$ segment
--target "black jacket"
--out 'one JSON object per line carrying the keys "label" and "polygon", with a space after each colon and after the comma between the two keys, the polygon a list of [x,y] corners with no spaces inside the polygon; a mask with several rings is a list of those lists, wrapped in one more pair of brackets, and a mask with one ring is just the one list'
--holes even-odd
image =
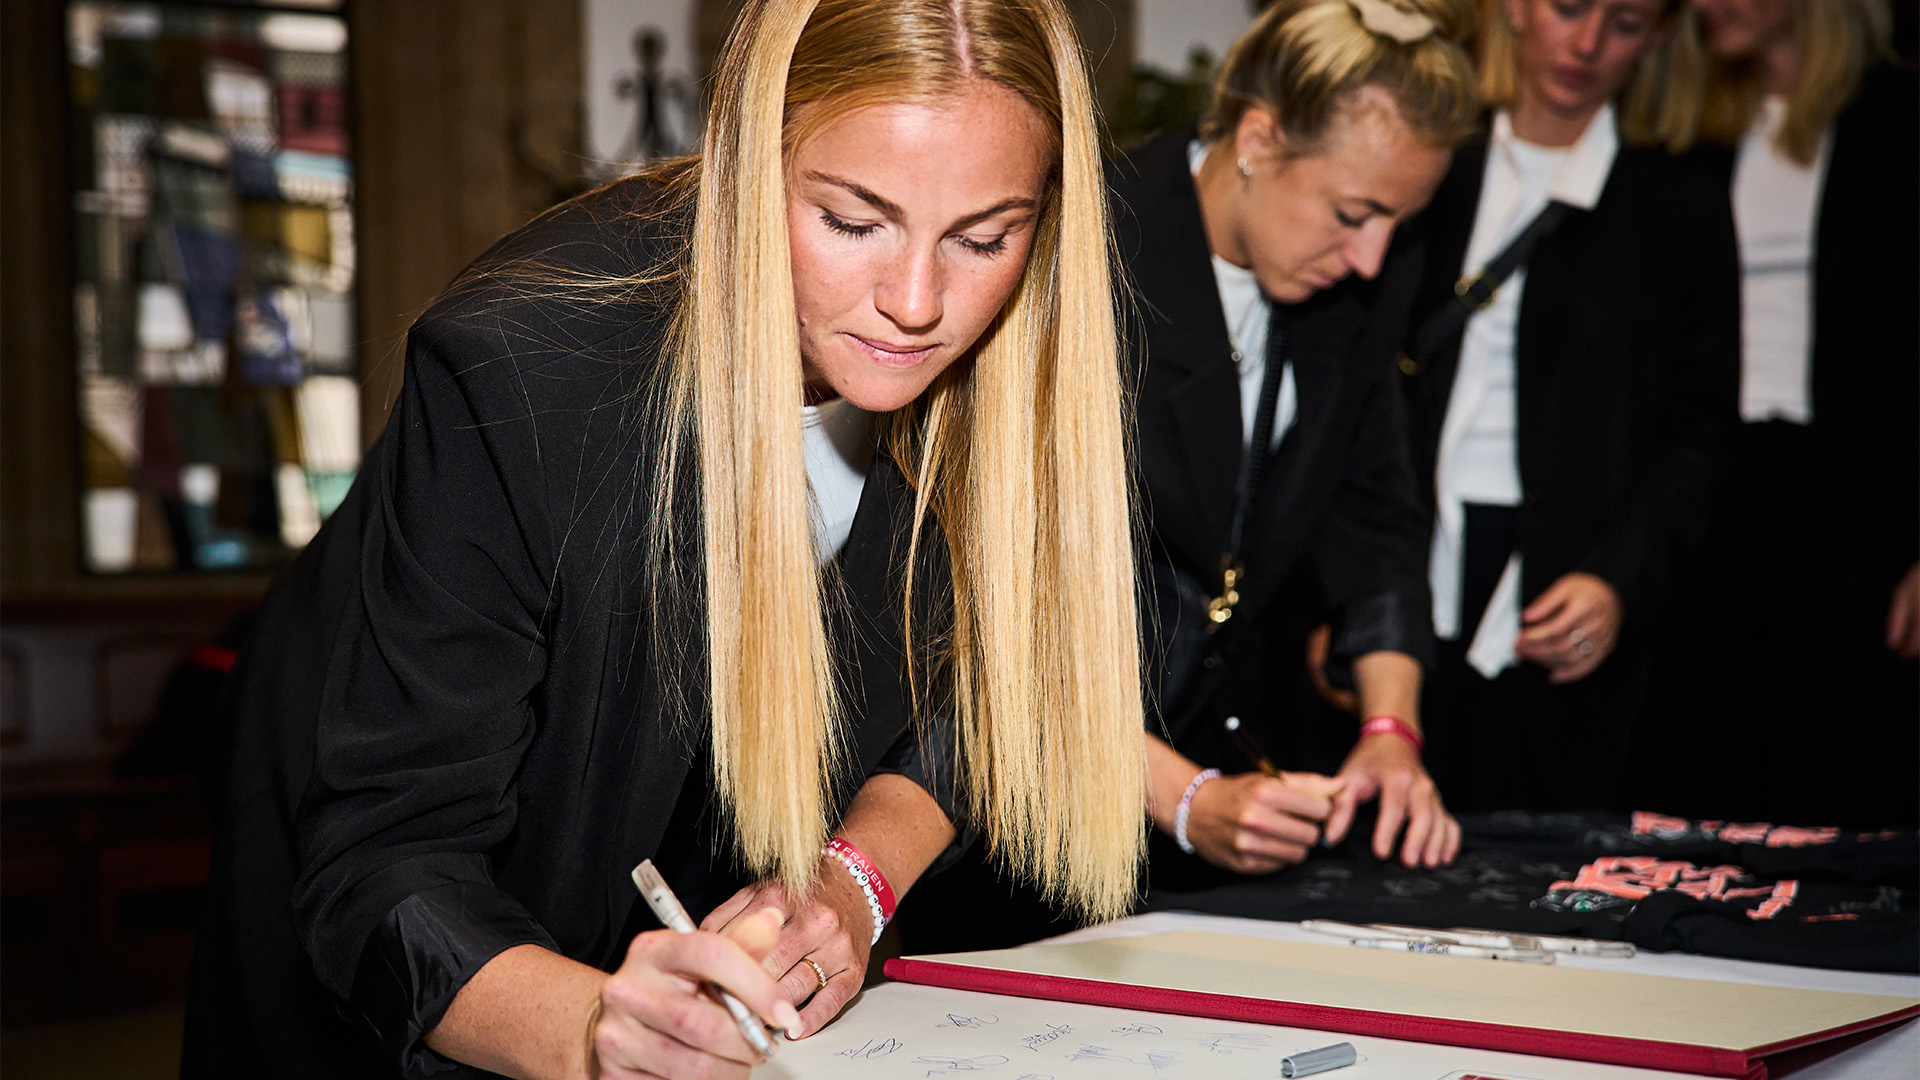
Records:
{"label": "black jacket", "polygon": [[[1339,617],[1334,653],[1346,657],[1393,649],[1426,660],[1431,654],[1431,627],[1425,569],[1428,529],[1405,453],[1406,426],[1391,374],[1419,266],[1413,250],[1396,246],[1376,281],[1349,280],[1290,308],[1291,349],[1298,399],[1297,415],[1251,504],[1242,554],[1246,575],[1229,633],[1244,646],[1263,636],[1254,627],[1280,615],[1282,587],[1298,570],[1314,571]],[[1120,257],[1137,295],[1130,357],[1137,396],[1136,436],[1152,556],[1217,588],[1244,445],[1239,383],[1187,155],[1191,128],[1171,133],[1113,164],[1109,171]],[[1247,658],[1270,673],[1275,659],[1297,671],[1299,658]]]}
{"label": "black jacket", "polygon": [[[1920,314],[1920,83],[1913,70],[1883,66],[1867,71],[1856,96],[1834,123],[1828,164],[1815,221],[1810,389],[1814,420],[1808,425],[1820,502],[1814,511],[1828,526],[1833,549],[1847,554],[1822,569],[1865,620],[1883,621],[1893,584],[1920,558]],[[1708,157],[1720,182],[1731,184],[1734,153],[1719,148]]]}
{"label": "black jacket", "polygon": [[[1592,210],[1574,211],[1538,245],[1528,265],[1516,328],[1516,452],[1523,499],[1515,522],[1523,606],[1565,574],[1582,570],[1609,582],[1623,603],[1623,621],[1615,649],[1595,671],[1573,684],[1551,685],[1543,668],[1521,661],[1502,675],[1493,698],[1473,692],[1465,664],[1449,665],[1429,687],[1430,767],[1455,808],[1622,808],[1631,740],[1646,703],[1657,634],[1704,545],[1712,501],[1722,479],[1736,406],[1739,336],[1738,273],[1730,200],[1697,161],[1654,149],[1622,146]],[[1414,326],[1453,299],[1475,217],[1489,149],[1482,140],[1461,148],[1422,220],[1427,260]],[[1435,464],[1462,343],[1458,333],[1401,379],[1413,427],[1413,453],[1430,514],[1435,510]]]}
{"label": "black jacket", "polygon": [[[646,530],[667,513],[697,531],[693,499],[665,508],[650,501],[659,445],[637,416],[661,388],[656,351],[667,308],[644,291],[583,300],[578,282],[644,271],[685,243],[680,228],[652,211],[653,189],[628,180],[561,206],[499,244],[482,262],[497,271],[456,286],[411,329],[404,386],[386,430],[346,501],[268,600],[232,698],[231,767],[188,1016],[187,1075],[421,1075],[449,1066],[420,1043],[466,980],[503,949],[532,942],[610,971],[622,958],[637,897],[628,871],[662,849],[679,796],[708,743],[702,609],[696,581],[668,606],[643,559]],[[830,615],[849,706],[855,772],[839,780],[843,802],[874,771],[902,771],[951,796],[921,771],[904,692],[896,566],[912,501],[900,470],[877,454],[840,567],[847,587]]]}
{"label": "black jacket", "polygon": [[[1920,757],[1920,666],[1886,649],[1885,629],[1892,590],[1920,555],[1920,125],[1920,83],[1912,71],[1883,67],[1867,72],[1856,97],[1834,120],[1814,225],[1810,341],[1810,423],[1746,423],[1738,432],[1738,454],[1709,536],[1710,559],[1662,680],[1664,712],[1655,734],[1670,763],[1643,779],[1662,806],[1742,815],[1742,820],[1814,820],[1881,827],[1920,820],[1913,762]],[[1708,155],[1715,184],[1730,183],[1736,154],[1726,147]],[[1845,739],[1827,737],[1835,719],[1845,726]],[[1728,626],[1764,628],[1761,633],[1727,633]],[[1697,677],[1702,669],[1722,674],[1711,683]]]}
{"label": "black jacket", "polygon": [[[1519,518],[1523,605],[1569,571],[1593,572],[1619,591],[1629,627],[1658,615],[1672,591],[1674,571],[1701,542],[1735,410],[1739,338],[1738,275],[1730,201],[1697,164],[1656,149],[1622,146],[1593,210],[1574,212],[1537,247],[1527,268],[1516,333],[1517,454],[1523,501]],[[1422,219],[1426,262],[1413,326],[1452,300],[1471,235],[1488,153],[1484,139],[1461,147]],[[1433,511],[1436,457],[1462,344],[1457,333],[1414,373],[1400,376],[1413,430],[1413,457],[1430,515]]]}

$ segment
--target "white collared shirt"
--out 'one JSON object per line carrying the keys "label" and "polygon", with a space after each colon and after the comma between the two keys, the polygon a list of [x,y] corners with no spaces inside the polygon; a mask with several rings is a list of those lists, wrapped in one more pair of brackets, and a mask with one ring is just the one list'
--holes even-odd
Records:
{"label": "white collared shirt", "polygon": [[[1240,396],[1243,451],[1251,445],[1260,391],[1265,375],[1271,303],[1260,288],[1253,272],[1213,255],[1211,262],[1236,365]],[[1288,362],[1283,368],[1270,448],[1277,447],[1297,414],[1297,394],[1292,363]],[[1194,139],[1188,146],[1190,168],[1196,177],[1207,152],[1206,144]]]}
{"label": "white collared shirt", "polygon": [[1824,132],[1814,162],[1804,166],[1782,154],[1774,142],[1786,112],[1785,99],[1769,95],[1738,148],[1732,195],[1741,266],[1742,343],[1741,416],[1747,423],[1779,419],[1804,425],[1814,419],[1809,384],[1815,223],[1832,139]]}
{"label": "white collared shirt", "polygon": [[824,566],[837,556],[850,534],[876,444],[874,415],[854,406],[842,397],[818,405],[801,407],[805,469],[809,487],[813,536],[818,564]]}
{"label": "white collared shirt", "polygon": [[[1468,318],[1441,436],[1435,476],[1438,518],[1429,562],[1436,634],[1447,639],[1456,638],[1465,619],[1460,607],[1462,540],[1465,502],[1518,506],[1522,497],[1517,458],[1515,345],[1526,272],[1524,266],[1502,284],[1490,304]],[[1587,211],[1597,203],[1618,151],[1614,110],[1607,104],[1592,119],[1578,141],[1566,148],[1539,147],[1516,137],[1507,110],[1496,111],[1476,216],[1461,275],[1482,271],[1553,200]],[[1469,649],[1469,661],[1489,678],[1514,662],[1513,641],[1519,630],[1519,554],[1509,560]]]}

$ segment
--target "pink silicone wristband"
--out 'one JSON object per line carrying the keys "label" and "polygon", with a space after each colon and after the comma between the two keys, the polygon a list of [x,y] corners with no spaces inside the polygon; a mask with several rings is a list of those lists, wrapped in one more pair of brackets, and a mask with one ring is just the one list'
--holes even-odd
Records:
{"label": "pink silicone wristband", "polygon": [[1385,733],[1392,733],[1405,739],[1413,745],[1417,754],[1424,754],[1424,739],[1411,725],[1396,717],[1382,715],[1370,718],[1360,727],[1360,737],[1364,738],[1371,735]]}

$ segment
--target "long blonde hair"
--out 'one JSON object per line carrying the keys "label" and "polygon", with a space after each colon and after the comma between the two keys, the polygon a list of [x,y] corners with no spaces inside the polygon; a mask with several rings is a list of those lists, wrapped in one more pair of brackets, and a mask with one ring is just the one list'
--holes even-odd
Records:
{"label": "long blonde hair", "polygon": [[[1792,18],[1799,45],[1799,63],[1776,145],[1786,156],[1804,165],[1813,163],[1822,134],[1857,92],[1862,75],[1869,66],[1891,55],[1891,16],[1882,0],[1795,0]],[[1707,62],[1700,131],[1705,138],[1730,145],[1738,142],[1753,122],[1763,97],[1758,59],[1750,57],[1733,60],[1711,57]]]}
{"label": "long blonde hair", "polygon": [[[688,457],[697,457],[715,784],[748,868],[802,889],[813,881],[837,788],[851,766],[825,618],[827,579],[815,567],[798,410],[803,390],[786,222],[785,152],[831,118],[868,103],[947,101],[971,79],[986,79],[1019,93],[1058,135],[1057,160],[1024,275],[970,355],[950,367],[919,400],[887,419],[886,443],[915,490],[913,554],[904,562],[908,647],[917,718],[950,699],[925,692],[932,669],[950,680],[964,790],[992,849],[1058,899],[1095,918],[1120,914],[1132,899],[1144,832],[1144,759],[1123,418],[1105,200],[1088,73],[1066,12],[1056,0],[753,0],[741,15],[719,63],[698,184],[684,296],[667,345],[669,461],[653,494],[669,506]],[[935,639],[913,619],[913,592],[945,585],[913,580],[927,519],[938,521],[951,558],[952,627]]]}
{"label": "long blonde hair", "polygon": [[[1640,61],[1617,99],[1616,117],[1622,139],[1631,144],[1661,146],[1674,154],[1687,150],[1697,138],[1700,118],[1699,84],[1703,76],[1705,59],[1694,24],[1695,15],[1685,0],[1665,0],[1660,18],[1669,24],[1666,39]],[[1481,95],[1489,109],[1511,106],[1517,96],[1518,35],[1507,15],[1503,0],[1482,0],[1480,48]]]}
{"label": "long blonde hair", "polygon": [[1199,133],[1209,143],[1230,137],[1247,109],[1257,107],[1274,114],[1291,153],[1314,153],[1336,118],[1361,88],[1375,85],[1387,91],[1413,134],[1431,145],[1450,148],[1470,135],[1479,112],[1472,61],[1465,48],[1473,29],[1473,12],[1466,0],[1396,0],[1393,6],[1432,21],[1434,31],[1418,41],[1404,43],[1367,28],[1358,9],[1346,0],[1277,0],[1231,46],[1218,75]]}

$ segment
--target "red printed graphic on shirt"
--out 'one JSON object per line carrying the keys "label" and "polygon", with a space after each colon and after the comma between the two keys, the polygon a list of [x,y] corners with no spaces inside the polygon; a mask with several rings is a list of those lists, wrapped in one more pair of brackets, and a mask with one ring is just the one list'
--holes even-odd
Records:
{"label": "red printed graphic on shirt", "polygon": [[1634,835],[1672,841],[1702,839],[1737,844],[1750,843],[1775,848],[1830,844],[1839,839],[1842,832],[1836,827],[1775,826],[1769,823],[1731,823],[1718,820],[1694,820],[1642,811],[1631,815],[1631,828]]}
{"label": "red printed graphic on shirt", "polygon": [[1798,890],[1797,882],[1789,879],[1769,884],[1748,884],[1755,880],[1742,867],[1727,865],[1706,867],[1649,856],[1605,857],[1582,867],[1573,880],[1556,881],[1549,889],[1548,906],[1583,910],[1599,910],[1637,901],[1657,891],[1676,891],[1700,900],[1731,901],[1754,900],[1760,901],[1746,912],[1752,919],[1770,919],[1790,905]]}

